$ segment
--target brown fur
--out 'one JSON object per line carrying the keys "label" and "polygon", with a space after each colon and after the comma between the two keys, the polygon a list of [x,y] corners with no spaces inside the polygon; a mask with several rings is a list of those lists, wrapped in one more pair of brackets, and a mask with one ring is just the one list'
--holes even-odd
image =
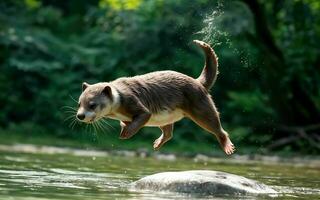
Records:
{"label": "brown fur", "polygon": [[[221,126],[219,115],[208,91],[212,86],[216,79],[218,71],[218,65],[217,58],[212,48],[206,43],[199,41],[194,41],[204,50],[206,57],[206,64],[199,78],[195,79],[181,73],[173,71],[159,71],[137,76],[125,78],[120,78],[112,82],[96,84],[91,86],[86,86],[80,98],[80,102],[86,103],[92,101],[86,96],[91,95],[95,96],[98,93],[106,99],[110,98],[112,103],[112,87],[119,97],[117,106],[106,113],[104,117],[109,117],[120,120],[122,129],[120,134],[120,138],[127,139],[133,136],[138,130],[152,121],[153,117],[165,112],[164,116],[172,117],[172,121],[169,120],[166,124],[159,124],[159,127],[162,131],[162,135],[154,142],[154,148],[158,149],[172,137],[173,125],[175,121],[181,119],[175,115],[176,110],[182,111],[184,117],[188,117],[204,129],[216,136],[219,142],[226,153],[230,154],[234,151],[234,147],[229,138],[227,133]],[[121,118],[127,119],[121,121]],[[99,110],[102,112],[103,108]]]}

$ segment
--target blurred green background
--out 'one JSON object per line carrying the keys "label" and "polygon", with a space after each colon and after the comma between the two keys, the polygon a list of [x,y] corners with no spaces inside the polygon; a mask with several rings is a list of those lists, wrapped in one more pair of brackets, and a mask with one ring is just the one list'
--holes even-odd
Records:
{"label": "blurred green background", "polygon": [[[5,0],[0,2],[0,130],[1,143],[29,143],[84,147],[94,147],[106,149],[152,149],[152,142],[161,134],[158,128],[144,128],[133,138],[127,141],[118,140],[119,128],[118,122],[110,120],[111,127],[107,127],[103,130],[72,123],[71,114],[66,106],[76,107],[77,103],[73,99],[77,99],[81,92],[81,83],[85,81],[92,83],[112,80],[122,76],[131,76],[158,70],[175,70],[197,78],[203,67],[203,53],[190,42],[194,39],[204,40],[212,45],[219,57],[220,73],[217,81],[211,93],[221,114],[221,120],[240,153],[320,154],[320,0],[246,0],[222,1],[200,0],[67,0]],[[174,138],[162,148],[162,152],[197,152],[206,153],[221,152],[215,139],[189,120],[185,119],[175,124]]]}

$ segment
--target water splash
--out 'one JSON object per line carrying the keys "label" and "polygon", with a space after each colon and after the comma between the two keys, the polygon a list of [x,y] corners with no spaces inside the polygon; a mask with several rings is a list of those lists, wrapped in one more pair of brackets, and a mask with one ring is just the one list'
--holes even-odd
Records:
{"label": "water splash", "polygon": [[206,15],[203,21],[204,27],[199,32],[195,33],[203,36],[202,40],[210,44],[214,47],[221,46],[230,50],[235,56],[239,58],[239,61],[243,67],[248,68],[252,65],[252,61],[250,58],[250,52],[240,49],[234,44],[233,37],[235,35],[241,34],[242,26],[246,26],[249,24],[244,23],[239,30],[235,27],[240,25],[236,23],[232,23],[232,18],[235,14],[233,12],[231,17],[229,10],[233,7],[238,5],[232,5],[230,4],[226,5],[226,2],[219,0],[217,7],[213,10],[211,14]]}
{"label": "water splash", "polygon": [[227,44],[231,44],[230,40],[227,38],[230,38],[228,32],[222,30],[221,27],[221,22],[223,21],[224,11],[224,5],[222,1],[218,1],[218,5],[212,13],[206,16],[203,22],[205,26],[202,30],[198,32],[199,34],[204,35],[203,40],[204,41],[213,45],[214,46],[219,46],[223,44],[222,40],[220,39],[225,38],[227,39]]}

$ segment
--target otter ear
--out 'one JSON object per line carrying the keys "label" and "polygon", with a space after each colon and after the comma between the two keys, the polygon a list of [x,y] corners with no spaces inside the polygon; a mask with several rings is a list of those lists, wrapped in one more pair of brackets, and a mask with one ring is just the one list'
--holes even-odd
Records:
{"label": "otter ear", "polygon": [[82,84],[82,91],[83,91],[90,85],[88,83],[84,82]]}
{"label": "otter ear", "polygon": [[112,91],[110,86],[104,86],[103,91],[102,89],[102,94],[104,94],[106,96],[111,98],[112,96]]}

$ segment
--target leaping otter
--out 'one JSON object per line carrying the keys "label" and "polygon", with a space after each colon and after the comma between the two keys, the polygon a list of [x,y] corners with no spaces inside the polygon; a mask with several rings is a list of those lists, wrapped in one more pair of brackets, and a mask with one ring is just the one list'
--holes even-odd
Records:
{"label": "leaping otter", "polygon": [[88,124],[104,117],[119,120],[122,128],[120,135],[120,139],[128,139],[138,132],[143,126],[155,126],[161,129],[162,135],[154,141],[153,149],[157,150],[172,137],[174,123],[185,117],[190,119],[207,131],[215,135],[224,151],[229,155],[233,153],[235,149],[226,131],[222,128],[217,110],[211,97],[208,92],[215,82],[218,74],[218,59],[214,51],[209,45],[202,41],[194,40],[195,44],[202,48],[206,56],[205,61],[205,65],[200,76],[196,79],[175,71],[158,71],[132,77],[123,77],[110,82],[103,82],[90,85],[84,81],[82,88],[82,93],[79,98],[79,108],[77,112],[77,119]]}

